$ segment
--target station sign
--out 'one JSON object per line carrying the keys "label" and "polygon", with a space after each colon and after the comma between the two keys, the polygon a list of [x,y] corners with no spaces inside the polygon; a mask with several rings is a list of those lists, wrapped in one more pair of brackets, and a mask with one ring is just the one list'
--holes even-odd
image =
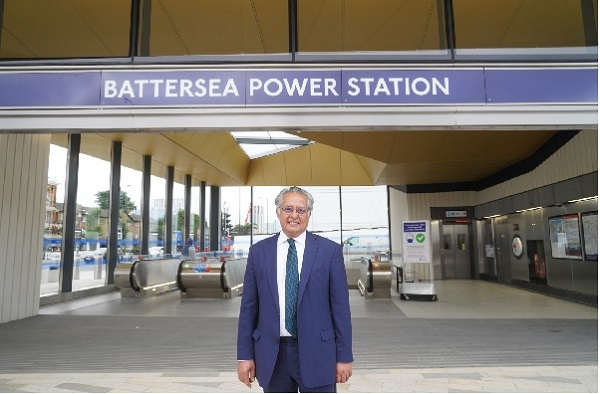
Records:
{"label": "station sign", "polygon": [[527,68],[457,67],[415,69],[393,68],[257,69],[158,69],[58,71],[12,71],[0,72],[0,108],[37,108],[166,107],[195,107],[326,106],[346,107],[361,106],[452,105],[486,105],[518,103],[583,104],[597,104],[598,86],[597,67],[559,68]]}
{"label": "station sign", "polygon": [[467,211],[465,210],[448,210],[450,211],[445,211],[445,217],[450,218],[466,218],[467,216]]}

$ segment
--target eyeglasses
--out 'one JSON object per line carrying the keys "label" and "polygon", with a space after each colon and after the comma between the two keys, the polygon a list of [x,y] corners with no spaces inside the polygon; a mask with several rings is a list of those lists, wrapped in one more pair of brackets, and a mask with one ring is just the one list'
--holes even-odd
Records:
{"label": "eyeglasses", "polygon": [[307,214],[307,212],[309,212],[308,208],[301,207],[297,207],[295,208],[291,206],[284,206],[286,207],[281,207],[281,208],[284,213],[289,215],[293,213],[294,211],[295,210],[298,215],[302,216]]}

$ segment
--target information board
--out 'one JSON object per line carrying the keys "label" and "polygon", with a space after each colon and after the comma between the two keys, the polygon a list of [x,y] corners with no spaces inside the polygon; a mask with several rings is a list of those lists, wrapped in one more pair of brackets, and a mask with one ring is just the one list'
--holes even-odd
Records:
{"label": "information board", "polygon": [[432,260],[431,239],[430,230],[430,222],[427,220],[423,220],[419,221],[403,221],[402,229],[403,247],[403,259],[404,263],[430,263]]}

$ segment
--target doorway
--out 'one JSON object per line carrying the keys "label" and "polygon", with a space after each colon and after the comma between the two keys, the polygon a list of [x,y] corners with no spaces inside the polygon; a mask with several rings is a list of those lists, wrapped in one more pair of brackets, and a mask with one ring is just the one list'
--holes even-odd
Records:
{"label": "doorway", "polygon": [[472,249],[470,241],[469,226],[465,224],[448,224],[444,223],[442,227],[442,235],[440,244],[442,275],[442,279],[472,279],[471,271],[472,261],[471,251]]}
{"label": "doorway", "polygon": [[511,268],[510,263],[511,245],[509,239],[507,217],[505,216],[494,218],[494,241],[496,249],[496,256],[498,280],[500,282],[507,283],[511,283]]}
{"label": "doorway", "polygon": [[543,240],[527,240],[527,253],[528,257],[529,273],[530,283],[536,284],[547,285],[546,272],[545,256],[544,245]]}

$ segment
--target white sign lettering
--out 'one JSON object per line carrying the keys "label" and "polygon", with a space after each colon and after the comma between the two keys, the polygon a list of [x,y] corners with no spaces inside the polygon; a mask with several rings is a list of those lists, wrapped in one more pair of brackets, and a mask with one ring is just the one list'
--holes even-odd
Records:
{"label": "white sign lettering", "polygon": [[408,96],[413,95],[421,96],[428,95],[450,95],[450,87],[449,78],[446,77],[441,80],[435,77],[429,78],[418,77],[413,79],[397,77],[379,78],[361,78],[353,77],[348,79],[348,86],[347,95],[352,96],[364,95],[367,96],[395,96],[404,95]]}
{"label": "white sign lettering", "polygon": [[239,97],[239,91],[234,79],[228,79],[224,80],[219,78],[209,79],[204,79],[200,78],[195,80],[183,79],[141,79],[117,81],[109,79],[105,81],[104,88],[104,98],[125,98],[129,99],[150,97],[155,98],[164,97],[169,98],[196,97],[200,98],[205,97],[217,98],[219,97],[234,96]]}

